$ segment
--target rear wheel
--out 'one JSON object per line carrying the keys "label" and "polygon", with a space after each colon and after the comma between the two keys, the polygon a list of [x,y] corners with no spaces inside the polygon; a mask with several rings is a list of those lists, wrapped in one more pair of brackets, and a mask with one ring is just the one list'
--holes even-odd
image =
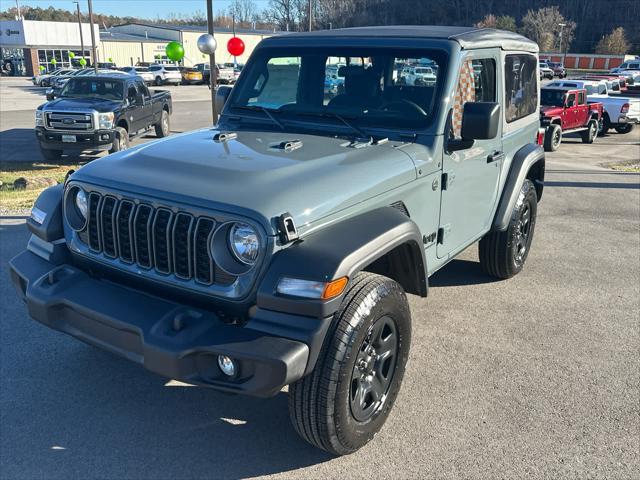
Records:
{"label": "rear wheel", "polygon": [[385,423],[399,391],[408,357],[411,333],[411,321],[407,298],[401,286],[391,279],[362,271],[353,277],[339,309],[336,313],[313,372],[289,386],[289,406],[292,422],[299,435],[312,445],[337,455],[344,455],[354,452],[369,442]]}
{"label": "rear wheel", "polygon": [[581,132],[582,143],[591,144],[597,136],[598,126],[598,120],[593,119],[588,122],[587,130]]}
{"label": "rear wheel", "polygon": [[116,137],[113,142],[112,148],[109,151],[109,153],[114,153],[119,151],[126,150],[129,146],[129,136],[127,130],[121,127],[116,127]]}
{"label": "rear wheel", "polygon": [[547,127],[545,134],[544,145],[544,150],[549,152],[556,151],[559,147],[561,143],[562,139],[562,130],[560,126],[556,124],[552,124]]}
{"label": "rear wheel", "polygon": [[56,161],[60,160],[61,156],[62,156],[63,152],[62,150],[58,150],[48,149],[40,147],[40,151],[45,160],[52,161]]}
{"label": "rear wheel", "polygon": [[605,136],[611,127],[610,121],[609,117],[607,113],[604,113],[601,121],[599,124],[598,136]]}
{"label": "rear wheel", "polygon": [[633,130],[634,126],[633,124],[623,124],[625,125],[616,126],[615,129],[619,134],[625,134],[629,133]]}
{"label": "rear wheel", "polygon": [[157,86],[161,86],[163,85],[163,81],[161,77],[159,76],[158,75],[155,79],[154,84]]}
{"label": "rear wheel", "polygon": [[157,137],[162,138],[168,136],[170,133],[170,121],[168,112],[165,110],[163,110],[159,122],[155,124],[155,132]]}
{"label": "rear wheel", "polygon": [[521,271],[527,258],[533,238],[537,213],[537,197],[535,188],[532,182],[527,179],[524,183],[513,211],[509,225],[505,231],[491,231],[480,240],[479,247],[479,255],[481,267],[485,273],[494,277],[505,279],[512,277]]}

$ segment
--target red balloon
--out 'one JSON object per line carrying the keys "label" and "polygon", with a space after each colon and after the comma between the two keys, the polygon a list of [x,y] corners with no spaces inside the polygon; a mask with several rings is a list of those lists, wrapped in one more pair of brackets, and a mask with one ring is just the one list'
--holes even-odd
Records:
{"label": "red balloon", "polygon": [[243,41],[238,37],[233,37],[228,41],[227,46],[228,52],[233,56],[239,56],[243,54],[245,50],[245,45]]}

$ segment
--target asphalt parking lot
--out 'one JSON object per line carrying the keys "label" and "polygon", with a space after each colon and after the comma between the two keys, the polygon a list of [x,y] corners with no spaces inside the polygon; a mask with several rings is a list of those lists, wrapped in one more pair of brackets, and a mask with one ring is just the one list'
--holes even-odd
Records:
{"label": "asphalt parking lot", "polygon": [[[10,282],[6,263],[25,246],[29,235],[20,216],[0,218],[0,453],[0,477],[69,479],[120,478],[171,479],[268,477],[281,478],[587,478],[625,479],[640,478],[640,174],[609,170],[603,163],[640,159],[640,127],[625,136],[613,133],[584,146],[577,137],[566,139],[558,152],[548,155],[545,193],[539,207],[534,243],[524,272],[509,281],[496,281],[481,274],[475,245],[430,279],[430,298],[409,297],[414,323],[410,360],[401,393],[385,427],[372,443],[350,457],[333,458],[305,444],[296,435],[288,420],[286,391],[269,400],[224,395],[205,389],[177,384],[31,321]],[[28,83],[15,85],[0,81],[0,159],[38,161],[39,155],[32,136],[33,108],[40,100]],[[175,111],[171,130],[184,131],[211,123],[207,87],[172,87]]]}

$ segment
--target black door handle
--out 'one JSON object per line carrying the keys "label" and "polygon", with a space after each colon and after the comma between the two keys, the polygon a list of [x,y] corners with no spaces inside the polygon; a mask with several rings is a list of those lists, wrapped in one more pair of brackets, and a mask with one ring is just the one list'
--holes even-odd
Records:
{"label": "black door handle", "polygon": [[501,161],[505,159],[505,154],[501,151],[496,151],[487,156],[487,163],[493,163],[499,161]]}

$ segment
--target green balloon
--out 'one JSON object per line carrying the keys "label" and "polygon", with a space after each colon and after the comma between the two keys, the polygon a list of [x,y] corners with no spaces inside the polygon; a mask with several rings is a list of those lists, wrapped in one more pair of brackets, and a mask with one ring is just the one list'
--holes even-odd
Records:
{"label": "green balloon", "polygon": [[52,65],[56,65],[57,63],[57,62],[55,58],[50,61],[50,62]]}
{"label": "green balloon", "polygon": [[173,41],[168,43],[165,50],[167,57],[172,60],[177,62],[181,60],[184,56],[185,52],[183,46],[179,42]]}
{"label": "green balloon", "polygon": [[108,60],[110,63],[114,63],[113,58],[109,57]]}
{"label": "green balloon", "polygon": [[44,71],[47,69],[42,65],[39,66],[40,71]]}
{"label": "green balloon", "polygon": [[69,52],[69,58],[71,58],[71,59],[75,58],[75,53],[71,52]]}
{"label": "green balloon", "polygon": [[86,59],[82,58],[79,60],[79,64],[83,67],[84,67],[88,64],[87,63]]}

